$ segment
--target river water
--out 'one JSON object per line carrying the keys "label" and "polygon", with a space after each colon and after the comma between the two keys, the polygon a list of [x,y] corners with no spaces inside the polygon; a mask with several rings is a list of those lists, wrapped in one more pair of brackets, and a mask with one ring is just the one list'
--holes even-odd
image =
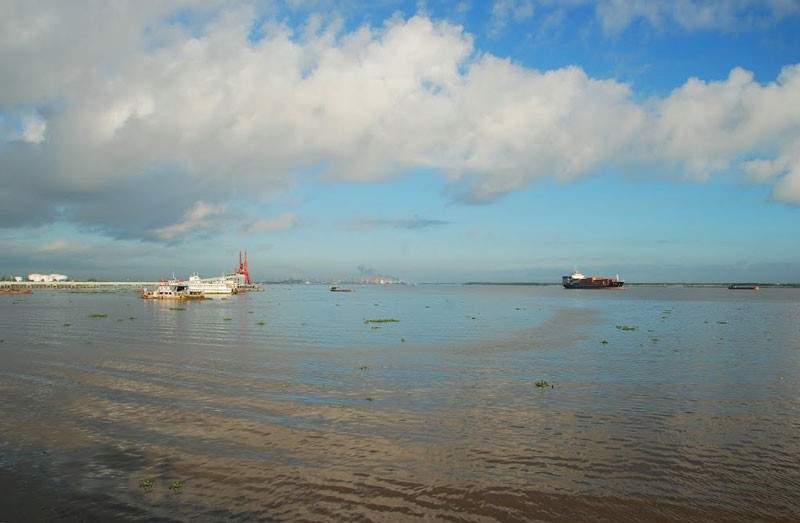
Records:
{"label": "river water", "polygon": [[800,289],[733,291],[718,288],[634,287],[617,291],[565,290],[556,286],[359,286],[354,293],[330,293],[326,287],[267,285],[265,291],[218,299],[185,303],[142,300],[133,292],[38,291],[28,296],[0,294],[0,521],[727,521],[800,521]]}

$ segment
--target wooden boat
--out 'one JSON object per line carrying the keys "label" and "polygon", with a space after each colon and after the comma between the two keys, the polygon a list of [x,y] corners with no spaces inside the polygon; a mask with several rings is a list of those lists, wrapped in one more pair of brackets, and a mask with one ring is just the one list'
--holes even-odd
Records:
{"label": "wooden boat", "polygon": [[0,287],[0,294],[32,294],[32,289],[22,288],[24,289],[5,287]]}

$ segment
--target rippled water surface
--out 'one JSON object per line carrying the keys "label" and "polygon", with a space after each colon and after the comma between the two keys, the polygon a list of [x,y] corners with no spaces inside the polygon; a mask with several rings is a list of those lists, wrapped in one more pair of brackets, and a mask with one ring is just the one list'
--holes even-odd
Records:
{"label": "rippled water surface", "polygon": [[0,521],[614,521],[800,521],[800,291],[792,289],[632,288],[619,291],[568,291],[555,286],[423,286],[358,287],[355,293],[333,293],[319,286],[267,286],[264,292],[190,303],[144,301],[132,292],[96,293],[40,291],[28,296],[0,294]]}

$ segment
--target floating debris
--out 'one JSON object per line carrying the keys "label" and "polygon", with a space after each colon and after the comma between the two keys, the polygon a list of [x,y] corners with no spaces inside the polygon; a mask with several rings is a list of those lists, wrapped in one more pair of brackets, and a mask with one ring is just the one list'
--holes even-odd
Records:
{"label": "floating debris", "polygon": [[634,331],[638,329],[637,327],[633,326],[621,325],[617,325],[616,328],[623,331]]}
{"label": "floating debris", "polygon": [[536,382],[535,381],[535,386],[539,388],[553,388],[553,385],[549,384],[546,380],[540,380]]}
{"label": "floating debris", "polygon": [[88,315],[91,318],[105,318],[109,315],[106,314],[96,313]]}

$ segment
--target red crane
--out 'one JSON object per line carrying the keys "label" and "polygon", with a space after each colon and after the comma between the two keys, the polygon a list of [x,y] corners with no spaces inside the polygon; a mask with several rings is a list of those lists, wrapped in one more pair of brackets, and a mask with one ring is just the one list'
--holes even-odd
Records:
{"label": "red crane", "polygon": [[245,276],[245,280],[247,285],[252,285],[251,278],[249,272],[247,258],[247,252],[245,249],[244,254],[244,262],[242,259],[242,251],[239,252],[239,267],[235,271],[236,274],[240,274]]}

